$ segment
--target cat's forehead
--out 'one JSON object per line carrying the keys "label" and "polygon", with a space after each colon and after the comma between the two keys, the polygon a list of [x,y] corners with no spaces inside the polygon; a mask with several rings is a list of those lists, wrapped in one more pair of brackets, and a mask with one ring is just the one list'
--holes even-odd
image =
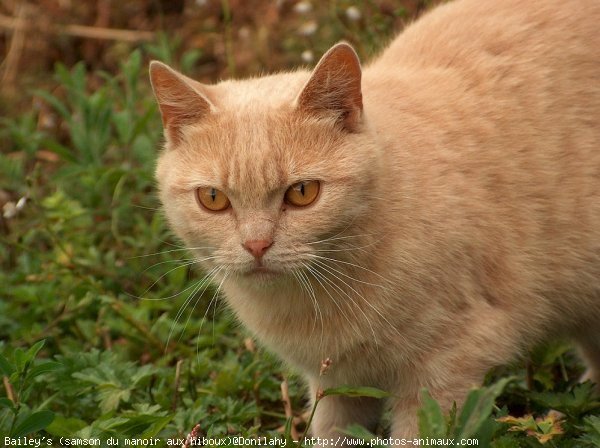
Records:
{"label": "cat's forehead", "polygon": [[261,200],[279,190],[284,189],[295,182],[308,179],[322,179],[331,167],[326,162],[336,158],[331,151],[325,151],[327,147],[335,146],[338,135],[318,120],[309,118],[295,110],[294,100],[306,81],[308,74],[302,72],[240,81],[225,81],[211,88],[211,96],[215,102],[215,111],[187,132],[187,169],[202,173],[202,178],[207,179],[216,187],[243,197]]}
{"label": "cat's forehead", "polygon": [[230,193],[235,193],[240,196],[258,199],[286,185],[294,174],[298,165],[302,165],[303,156],[296,153],[294,145],[280,135],[283,125],[283,120],[270,114],[256,111],[239,110],[234,113],[221,114],[209,122],[197,128],[189,135],[186,153],[185,169],[190,171],[192,176],[198,175],[204,182]]}
{"label": "cat's forehead", "polygon": [[[318,124],[296,117],[293,111],[276,111],[272,108],[252,110],[244,109],[219,113],[189,134],[185,151],[186,155],[183,165],[193,178],[197,175],[214,186],[243,197],[262,200],[275,192],[301,180],[314,179],[323,179],[330,170],[336,156],[326,146],[335,144],[336,138],[318,128]],[[324,158],[324,153],[330,156]]]}
{"label": "cat's forehead", "polygon": [[214,92],[217,109],[228,110],[259,110],[265,108],[276,108],[292,104],[309,77],[308,73],[304,71],[276,74],[242,80],[234,80],[224,81],[210,88]]}
{"label": "cat's forehead", "polygon": [[275,129],[276,125],[269,117],[241,116],[232,123],[225,147],[215,148],[219,152],[220,168],[219,173],[220,181],[225,189],[231,192],[247,193],[253,197],[265,195],[269,192],[280,188],[287,183],[293,167],[291,154],[276,143]]}

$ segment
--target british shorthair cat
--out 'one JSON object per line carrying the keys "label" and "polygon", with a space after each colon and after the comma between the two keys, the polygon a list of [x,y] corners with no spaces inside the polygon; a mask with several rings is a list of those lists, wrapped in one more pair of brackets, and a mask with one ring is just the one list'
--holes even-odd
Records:
{"label": "british shorthair cat", "polygon": [[[446,409],[482,380],[489,368],[508,362],[547,336],[568,336],[577,341],[589,365],[589,378],[600,381],[600,2],[596,0],[459,0],[441,5],[410,26],[364,69],[351,46],[343,42],[332,47],[311,72],[302,70],[205,86],[156,61],[149,66],[152,84],[161,111],[166,140],[155,173],[168,222],[219,287],[240,321],[267,347],[304,375],[314,397],[317,388],[347,385],[379,387],[391,393],[388,403],[372,398],[325,397],[318,405],[312,433],[327,438],[353,422],[373,428],[386,405],[391,407],[393,437],[416,435],[420,388],[426,387]],[[334,362],[328,374],[319,380],[320,361],[328,357]]]}

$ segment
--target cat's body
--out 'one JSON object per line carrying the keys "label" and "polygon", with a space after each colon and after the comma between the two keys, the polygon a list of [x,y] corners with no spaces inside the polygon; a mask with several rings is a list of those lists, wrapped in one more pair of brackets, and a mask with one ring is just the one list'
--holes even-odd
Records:
{"label": "cat's body", "polygon": [[[592,379],[600,380],[600,28],[600,1],[460,0],[440,7],[409,28],[361,73],[352,49],[342,44],[329,51],[314,72],[298,72],[205,87],[156,64],[152,75],[169,141],[156,172],[165,209],[173,228],[203,261],[238,317],[263,343],[306,376],[314,396],[321,361],[329,356],[334,364],[321,381],[322,388],[347,384],[385,388],[393,394],[393,436],[415,435],[419,389],[425,386],[446,408],[482,379],[487,369],[509,361],[545,336],[574,336],[590,363]],[[376,400],[328,397],[319,404],[313,432],[323,437],[352,422],[372,426],[379,419],[382,403]],[[282,201],[288,187],[302,180],[320,181],[320,195],[307,207],[291,207]],[[213,187],[225,192],[232,204],[222,212],[205,211],[193,197],[197,187]],[[278,273],[252,271],[255,262]]]}

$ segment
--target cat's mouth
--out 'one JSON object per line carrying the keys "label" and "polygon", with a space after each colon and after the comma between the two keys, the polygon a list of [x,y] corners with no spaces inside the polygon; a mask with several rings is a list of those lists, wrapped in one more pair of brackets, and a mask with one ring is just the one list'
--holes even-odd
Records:
{"label": "cat's mouth", "polygon": [[246,271],[243,275],[247,277],[270,278],[280,275],[280,272],[264,266],[255,266],[250,269]]}

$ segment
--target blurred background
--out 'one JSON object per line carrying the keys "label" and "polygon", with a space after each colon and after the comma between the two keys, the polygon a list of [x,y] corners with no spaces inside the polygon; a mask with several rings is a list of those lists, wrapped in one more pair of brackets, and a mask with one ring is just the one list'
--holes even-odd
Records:
{"label": "blurred background", "polygon": [[2,87],[3,95],[11,95],[25,85],[46,83],[57,61],[69,67],[82,60],[88,69],[114,72],[135,48],[143,48],[148,56],[181,63],[197,78],[209,82],[221,78],[254,74],[312,63],[330,45],[344,38],[357,47],[362,56],[369,54],[386,42],[390,35],[419,14],[430,2],[423,0],[343,0],[339,1],[277,0],[96,0],[1,0],[0,5],[0,44]]}
{"label": "blurred background", "polygon": [[[434,2],[429,0],[351,0],[329,1],[288,0],[0,0],[0,117],[4,117],[0,134],[0,149],[4,160],[9,153],[10,162],[0,163],[6,176],[20,168],[31,168],[32,158],[48,162],[58,161],[56,145],[39,143],[43,135],[68,146],[72,129],[68,122],[74,115],[64,116],[56,106],[56,101],[62,101],[79,88],[77,95],[107,88],[107,108],[122,113],[118,100],[122,99],[112,83],[128,76],[141,100],[136,105],[131,97],[126,107],[141,113],[140,108],[153,108],[153,104],[142,101],[144,94],[149,99],[146,66],[151,59],[158,59],[203,82],[214,83],[221,79],[250,76],[315,64],[319,57],[333,44],[343,39],[353,44],[362,58],[367,58],[385,45],[392,36]],[[111,116],[102,131],[107,144],[114,127],[125,127],[126,110],[121,116]],[[9,199],[14,200],[14,188],[0,183],[0,209]],[[18,118],[22,121],[18,127],[5,120]],[[20,140],[26,133],[34,137],[25,143]],[[21,142],[28,147],[24,154]],[[129,73],[123,67],[129,63]],[[74,68],[77,75],[70,75]]]}

